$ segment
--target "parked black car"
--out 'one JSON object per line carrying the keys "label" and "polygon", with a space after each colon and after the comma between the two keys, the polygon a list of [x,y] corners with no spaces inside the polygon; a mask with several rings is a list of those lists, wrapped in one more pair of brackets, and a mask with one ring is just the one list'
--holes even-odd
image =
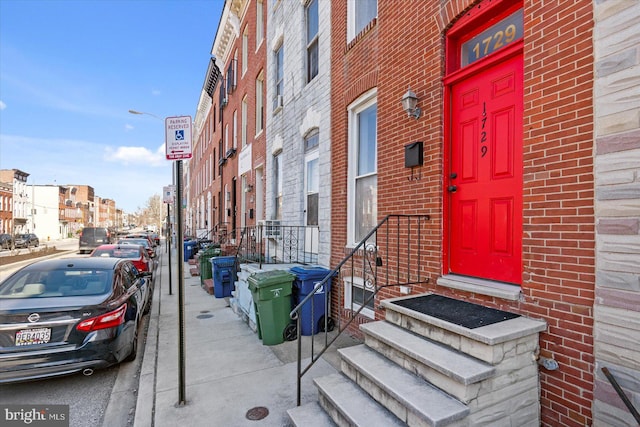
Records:
{"label": "parked black car", "polygon": [[15,272],[0,284],[0,383],[24,381],[82,372],[86,375],[90,374],[96,369],[135,359],[138,346],[138,326],[148,300],[149,283],[146,275],[139,272],[131,262],[125,259],[106,257],[41,260],[31,264]]}
{"label": "parked black car", "polygon": [[25,233],[23,234],[19,234],[15,236],[14,241],[14,247],[18,248],[39,247],[39,238],[35,234],[31,233]]}
{"label": "parked black car", "polygon": [[0,249],[11,249],[13,240],[12,236],[9,234],[0,234]]}
{"label": "parked black car", "polygon": [[81,232],[79,239],[79,253],[89,253],[99,246],[105,244],[112,244],[114,238],[110,230],[103,227],[85,227]]}

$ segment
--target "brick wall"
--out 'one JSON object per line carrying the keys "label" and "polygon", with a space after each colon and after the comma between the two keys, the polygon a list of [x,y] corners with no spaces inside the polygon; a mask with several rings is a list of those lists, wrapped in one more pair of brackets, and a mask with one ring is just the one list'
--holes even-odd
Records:
{"label": "brick wall", "polygon": [[[265,186],[265,182],[256,182],[255,168],[264,166],[266,133],[264,129],[256,135],[256,81],[261,74],[265,76],[267,44],[266,34],[260,46],[256,49],[256,1],[251,0],[244,2],[228,3],[225,7],[230,10],[227,19],[220,22],[213,49],[221,74],[211,99],[201,103],[204,111],[202,118],[198,117],[197,123],[202,123],[198,130],[197,143],[194,147],[194,157],[190,162],[189,178],[190,206],[191,214],[195,219],[194,228],[206,226],[210,232],[217,226],[219,230],[230,230],[233,215],[235,215],[237,229],[242,225],[241,218],[245,218],[245,225],[252,225],[256,223],[255,211],[257,203],[257,194],[264,195],[264,191],[256,192],[256,186]],[[244,195],[238,170],[238,160],[242,146],[242,129],[246,129],[246,144],[251,146],[251,169],[246,173],[247,179],[246,184],[253,187],[253,191]],[[236,51],[237,55],[235,90],[228,96],[228,103],[221,113],[219,106],[220,85],[225,82],[227,71],[232,60],[236,59]],[[222,165],[218,165],[218,159],[225,156],[226,149],[224,144],[221,154],[219,142],[225,139],[225,127],[228,127],[229,148],[233,147],[233,124],[234,110],[236,115],[237,152]],[[248,48],[246,69],[243,73],[242,53],[244,33],[248,34]],[[244,128],[242,121],[242,104],[244,99],[247,104],[247,122]],[[235,198],[227,202],[225,191],[231,192],[234,185],[236,189]],[[266,27],[266,6],[260,18]],[[265,81],[263,88],[263,96],[266,107],[266,78],[262,77]],[[245,211],[241,210],[241,199],[246,196]],[[249,209],[254,209],[254,217],[250,218]],[[211,238],[215,239],[219,237],[212,233]],[[208,209],[208,216],[203,214]]]}
{"label": "brick wall", "polygon": [[[545,425],[590,425],[594,378],[593,339],[593,304],[595,295],[594,142],[593,122],[594,60],[592,47],[593,1],[579,0],[570,2],[533,0],[524,2],[524,21],[523,238],[523,277],[520,300],[512,301],[477,292],[471,293],[434,285],[435,279],[443,274],[443,259],[446,255],[443,245],[443,169],[447,143],[444,139],[443,115],[445,31],[477,1],[431,1],[409,2],[410,7],[398,7],[394,1],[379,0],[377,21],[351,43],[346,42],[347,6],[336,4],[332,11],[332,265],[336,265],[346,253],[347,191],[347,105],[367,90],[376,86],[378,95],[378,217],[393,213],[431,214],[426,261],[432,279],[429,285],[414,287],[413,293],[428,291],[473,301],[547,321],[549,328],[541,337],[541,353],[556,360],[561,368],[555,371],[541,370],[542,420]],[[424,165],[412,171],[404,167],[403,146],[414,141],[424,141]],[[418,95],[423,114],[418,121],[408,117],[399,103],[408,86]],[[396,291],[388,291],[380,297],[396,296]]]}

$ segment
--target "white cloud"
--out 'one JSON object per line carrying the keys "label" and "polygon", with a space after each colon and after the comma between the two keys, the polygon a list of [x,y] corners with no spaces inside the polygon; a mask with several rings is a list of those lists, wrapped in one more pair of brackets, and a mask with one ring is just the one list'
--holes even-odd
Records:
{"label": "white cloud", "polygon": [[135,165],[137,164],[149,166],[161,166],[165,164],[166,160],[164,154],[164,145],[162,145],[155,153],[145,147],[129,147],[125,146],[114,148],[108,146],[105,150],[104,160],[111,162],[117,162],[126,165]]}
{"label": "white cloud", "polygon": [[152,89],[152,95],[157,96],[159,96],[161,93],[161,91],[157,89]]}
{"label": "white cloud", "polygon": [[0,110],[2,110],[6,109],[6,104],[4,102],[0,100]]}
{"label": "white cloud", "polygon": [[134,128],[134,126],[129,124],[125,124],[125,130],[128,131],[133,130]]}

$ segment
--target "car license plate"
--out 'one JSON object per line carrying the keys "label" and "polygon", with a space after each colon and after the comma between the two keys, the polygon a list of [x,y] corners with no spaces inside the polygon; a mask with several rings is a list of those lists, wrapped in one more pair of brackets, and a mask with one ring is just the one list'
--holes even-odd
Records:
{"label": "car license plate", "polygon": [[31,329],[21,330],[16,333],[15,341],[15,345],[18,346],[40,344],[49,343],[51,336],[51,328],[39,328],[37,329]]}

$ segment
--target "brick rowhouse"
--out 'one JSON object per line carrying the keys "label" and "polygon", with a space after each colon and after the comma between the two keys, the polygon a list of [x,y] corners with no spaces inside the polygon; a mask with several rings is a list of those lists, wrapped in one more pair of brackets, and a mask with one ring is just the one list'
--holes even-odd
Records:
{"label": "brick rowhouse", "polygon": [[[570,2],[514,1],[407,1],[404,7],[397,7],[397,2],[379,0],[376,19],[352,39],[348,38],[347,5],[337,2],[332,5],[332,256],[331,263],[336,266],[349,250],[347,199],[349,123],[348,107],[366,92],[375,89],[377,98],[377,218],[396,213],[430,214],[428,255],[422,265],[430,275],[430,284],[413,289],[412,293],[433,292],[545,320],[549,328],[540,336],[540,354],[559,362],[557,371],[540,368],[541,394],[541,420],[544,425],[584,426],[591,424],[594,380],[593,312],[595,281],[593,75],[593,3],[588,0]],[[522,278],[510,286],[519,287],[521,297],[511,300],[477,289],[472,292],[448,286],[440,278],[449,274],[447,223],[451,209],[445,192],[449,172],[450,134],[446,127],[450,121],[445,110],[449,88],[444,84],[450,53],[446,45],[448,32],[468,14],[486,8],[519,7],[523,9],[524,32],[520,52],[523,61],[522,130],[521,236]],[[403,146],[414,141],[424,141],[424,164],[415,171],[420,179],[410,179],[410,172],[403,164]],[[418,95],[422,116],[418,119],[408,118],[399,102],[409,86]],[[396,289],[379,293],[376,301],[398,295]]]}

